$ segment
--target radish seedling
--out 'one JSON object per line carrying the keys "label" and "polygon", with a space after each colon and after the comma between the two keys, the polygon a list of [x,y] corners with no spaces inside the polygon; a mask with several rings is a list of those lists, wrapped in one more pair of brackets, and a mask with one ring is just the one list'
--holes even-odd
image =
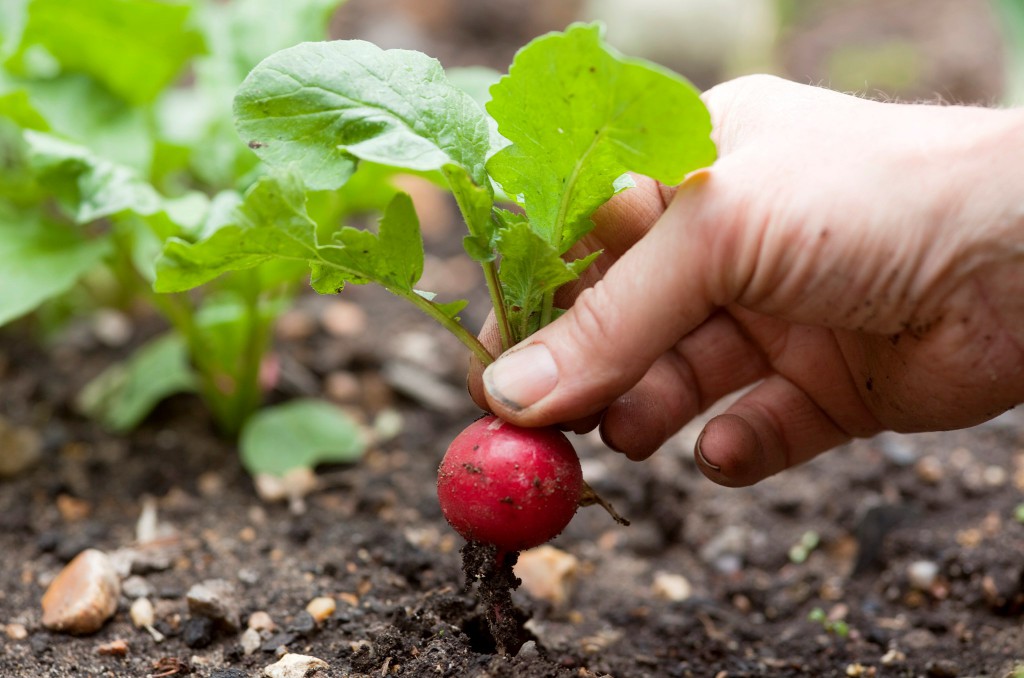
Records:
{"label": "radish seedling", "polygon": [[[170,240],[157,264],[156,289],[181,292],[225,273],[279,260],[308,263],[315,291],[338,294],[346,284],[378,283],[416,306],[448,329],[486,365],[494,358],[458,318],[466,302],[443,300],[417,287],[425,263],[416,212],[409,197],[399,193],[386,209],[377,232],[316,222],[307,209],[308,192],[338,191],[362,163],[423,174],[449,186],[466,224],[465,251],[482,266],[504,348],[510,347],[559,316],[553,299],[557,288],[575,279],[600,253],[567,261],[566,252],[592,228],[591,213],[618,191],[628,187],[630,170],[672,185],[714,159],[709,116],[692,84],[653,63],[621,56],[604,43],[600,25],[578,25],[536,39],[518,52],[508,73],[490,88],[486,110],[447,79],[439,63],[416,51],[384,50],[364,41],[305,43],[269,56],[250,73],[235,96],[236,123],[241,137],[277,173],[263,177],[248,193],[238,210],[245,217],[199,241]],[[492,449],[496,458],[467,457],[462,438],[442,470],[440,488],[449,520],[471,539],[490,541],[494,564],[510,585],[515,552],[558,534],[578,504],[596,500],[581,481],[576,455],[558,433],[517,431],[511,438],[541,440],[556,481],[537,489],[520,484],[514,495],[516,468],[539,462],[532,447],[494,442],[514,430],[485,419],[468,430],[464,439],[491,438],[477,450]],[[459,513],[460,506],[480,508],[472,493],[507,491],[507,508],[482,521]],[[488,614],[500,646],[509,649],[498,628],[510,617],[501,601]],[[475,484],[452,464],[466,463],[486,471],[487,483]],[[522,515],[532,515],[536,532],[524,530]],[[496,186],[506,198],[504,206],[496,200]]]}

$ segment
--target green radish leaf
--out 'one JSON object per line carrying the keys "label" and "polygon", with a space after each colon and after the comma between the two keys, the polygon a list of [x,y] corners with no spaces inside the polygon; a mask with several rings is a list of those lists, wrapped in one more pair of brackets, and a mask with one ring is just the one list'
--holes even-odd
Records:
{"label": "green radish leaf", "polygon": [[227,220],[208,237],[194,244],[179,238],[170,238],[165,244],[163,252],[157,261],[154,288],[157,292],[181,292],[197,287],[229,271],[248,269],[275,258],[308,261],[317,259],[316,225],[309,219],[305,209],[305,195],[297,178],[290,176],[265,177],[256,183]]}
{"label": "green radish leaf", "polygon": [[[187,25],[191,9],[187,4],[151,0],[91,0],[87,2],[69,2],[65,0],[33,0],[28,5],[28,11],[19,49],[6,63],[13,72],[23,75],[51,75],[49,62],[55,62],[60,70],[88,74],[125,100],[137,106],[150,102],[176,78],[190,58],[203,50],[202,38]],[[47,55],[48,59],[40,60],[41,53]]]}
{"label": "green radish leaf", "polygon": [[328,244],[319,244],[316,225],[306,212],[306,196],[301,183],[294,175],[263,178],[251,189],[237,210],[232,224],[221,227],[209,237],[194,244],[175,237],[167,242],[156,266],[157,275],[154,287],[159,293],[184,291],[200,285],[228,271],[248,269],[268,261],[285,260],[304,262],[311,267],[311,283],[315,290],[323,294],[339,292],[346,283],[361,284],[375,282],[399,294],[410,295],[423,270],[423,247],[415,211],[408,195],[397,192],[383,215],[377,234],[345,226],[338,230]]}
{"label": "green radish leaf", "polygon": [[494,260],[496,255],[494,251],[496,231],[492,218],[492,212],[494,200],[489,184],[485,187],[475,184],[468,175],[450,167],[445,169],[445,174],[452,192],[465,219],[470,234],[464,244],[467,254],[477,261],[485,262]]}
{"label": "green radish leaf", "polygon": [[49,130],[49,124],[45,118],[31,102],[27,90],[19,89],[0,93],[0,117],[8,118],[20,127],[26,129],[45,131]]}
{"label": "green radish leaf", "polygon": [[243,428],[239,444],[243,464],[252,475],[263,473],[280,476],[295,468],[312,468],[324,462],[347,463],[357,461],[364,453],[366,445],[362,431],[356,422],[338,408],[320,400],[304,400],[300,399],[260,410],[251,417]]}
{"label": "green radish leaf", "polygon": [[152,216],[165,213],[164,227],[173,229],[174,219],[191,214],[190,221],[197,222],[204,211],[207,200],[196,192],[179,199],[166,200],[148,183],[139,178],[134,170],[98,157],[85,147],[68,142],[49,134],[28,130],[24,133],[28,160],[40,183],[64,202],[78,223],[86,223],[128,211],[141,216]]}
{"label": "green radish leaf", "polygon": [[40,182],[69,205],[78,223],[86,223],[128,210],[147,216],[160,210],[160,195],[147,183],[126,167],[96,157],[86,148],[43,133],[27,131],[24,136],[28,147],[30,164],[39,177]]}
{"label": "green radish leaf", "polygon": [[688,172],[713,162],[716,150],[710,139],[711,121],[696,89],[682,77],[652,63],[620,56],[603,42],[601,26],[575,24],[565,32],[539,37],[518,52],[507,76],[491,89],[492,99],[487,108],[497,122],[501,135],[513,143],[490,158],[487,169],[506,194],[522,201],[532,229],[563,254],[591,228],[590,214],[613,195],[615,179],[631,170],[672,185],[681,181]]}
{"label": "green radish leaf", "polygon": [[498,249],[502,257],[501,278],[503,293],[506,305],[510,309],[509,318],[516,340],[521,340],[538,329],[540,312],[544,295],[577,278],[580,274],[601,252],[595,252],[583,259],[569,263],[564,261],[556,249],[531,229],[525,217],[503,212],[504,225],[498,235]]}
{"label": "green radish leaf", "polygon": [[48,220],[38,214],[5,209],[0,204],[0,300],[0,325],[31,311],[47,300],[68,291],[82,275],[97,266],[110,251],[110,241],[106,238],[87,239],[79,231]]}
{"label": "green radish leaf", "polygon": [[293,166],[311,189],[334,189],[346,182],[359,159],[415,171],[443,170],[453,167],[466,175],[473,183],[488,190],[490,186],[484,166],[490,143],[485,113],[470,96],[449,83],[439,62],[418,52],[381,49],[370,43],[355,40],[301,44],[274,54],[260,63],[244,81],[235,98],[236,124],[241,136],[267,164],[278,167]]}
{"label": "green radish leaf", "polygon": [[141,423],[159,402],[173,394],[196,391],[196,377],[189,363],[187,346],[179,334],[169,333],[151,341],[136,351],[127,361],[110,367],[86,385],[76,399],[77,408],[91,418],[99,421],[112,431],[121,432],[131,430]]}
{"label": "green radish leaf", "polygon": [[66,74],[56,78],[23,82],[33,105],[48,122],[50,133],[86,146],[95,155],[105,160],[129,167],[144,176],[149,172],[153,161],[154,147],[151,128],[151,114],[145,108],[126,106],[124,100],[87,75]]}
{"label": "green radish leaf", "polygon": [[197,22],[208,46],[208,54],[196,59],[197,78],[206,86],[214,82],[230,86],[233,91],[253,67],[270,54],[306,41],[322,39],[326,34],[330,17],[345,0],[291,0],[284,2],[277,0],[233,0],[227,3],[203,2],[197,8]]}
{"label": "green radish leaf", "polygon": [[403,193],[396,193],[381,219],[377,235],[347,226],[336,233],[332,244],[319,248],[322,261],[313,263],[311,283],[316,292],[327,293],[340,291],[346,280],[359,284],[372,281],[396,291],[412,292],[413,286],[422,277],[424,258],[423,245],[417,217],[410,197]]}
{"label": "green radish leaf", "polygon": [[27,17],[27,7],[29,0],[6,0],[0,3],[0,62],[16,49]]}

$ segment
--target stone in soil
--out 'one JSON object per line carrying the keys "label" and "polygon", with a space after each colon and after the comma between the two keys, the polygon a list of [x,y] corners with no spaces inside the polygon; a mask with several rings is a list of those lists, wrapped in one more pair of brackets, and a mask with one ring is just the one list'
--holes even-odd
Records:
{"label": "stone in soil", "polygon": [[549,602],[557,608],[565,605],[571,596],[579,569],[579,561],[575,556],[549,545],[544,545],[521,553],[515,565],[514,574],[522,580],[522,588],[535,598]]}
{"label": "stone in soil", "polygon": [[252,613],[247,620],[247,627],[258,632],[266,631],[271,632],[276,629],[276,625],[271,617],[267,612],[260,610]]}
{"label": "stone in soil", "polygon": [[286,654],[277,662],[264,668],[262,675],[268,678],[309,678],[329,668],[329,664],[323,660],[311,656],[295,654]]}
{"label": "stone in soil", "polygon": [[244,670],[233,668],[227,668],[225,669],[221,669],[215,670],[211,673],[210,678],[249,678],[249,674]]}
{"label": "stone in soil", "polygon": [[115,613],[120,593],[120,580],[112,562],[106,554],[96,549],[87,549],[74,558],[57,576],[50,585],[42,598],[43,624],[48,629],[75,634],[86,634],[98,631],[109,618]]}
{"label": "stone in soil", "polygon": [[330,597],[317,597],[310,601],[306,607],[306,611],[310,614],[317,624],[321,624],[333,615],[336,610],[336,601]]}
{"label": "stone in soil", "polygon": [[357,304],[345,301],[334,301],[327,304],[323,309],[320,320],[327,333],[336,337],[355,337],[364,333],[367,325],[367,318],[365,310]]}
{"label": "stone in soil", "polygon": [[195,649],[200,649],[208,646],[214,640],[214,625],[212,620],[203,616],[196,616],[188,619],[185,623],[182,632],[182,639],[188,647]]}
{"label": "stone in soil", "polygon": [[38,432],[31,428],[15,426],[5,418],[0,417],[0,448],[3,452],[0,456],[0,478],[15,476],[33,465],[41,458],[43,445],[43,438]]}
{"label": "stone in soil", "polygon": [[652,586],[652,591],[656,597],[673,602],[681,602],[691,597],[693,592],[692,585],[684,576],[677,574],[665,572],[657,572],[654,576],[654,580]]}
{"label": "stone in soil", "polygon": [[289,625],[288,630],[302,636],[307,636],[317,629],[317,623],[314,617],[307,611],[304,610],[297,614],[291,624]]}
{"label": "stone in soil", "polygon": [[241,607],[234,585],[229,581],[221,579],[211,579],[195,585],[186,594],[189,609],[192,614],[204,617],[231,631],[236,631],[240,629]]}
{"label": "stone in soil", "polygon": [[239,639],[239,645],[241,646],[243,654],[247,656],[252,654],[259,650],[262,644],[262,639],[258,631],[252,628],[247,628],[241,635]]}
{"label": "stone in soil", "polygon": [[932,561],[920,560],[911,563],[907,569],[907,575],[910,585],[914,588],[921,591],[929,591],[936,581],[939,572],[939,568],[938,564]]}
{"label": "stone in soil", "polygon": [[129,650],[129,645],[124,639],[117,639],[101,645],[97,648],[97,653],[101,655],[123,657],[127,655]]}

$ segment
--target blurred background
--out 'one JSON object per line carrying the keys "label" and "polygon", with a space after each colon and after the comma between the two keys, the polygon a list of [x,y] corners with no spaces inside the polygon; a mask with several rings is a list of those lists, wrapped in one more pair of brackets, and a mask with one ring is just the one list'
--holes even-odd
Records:
{"label": "blurred background", "polygon": [[514,0],[351,0],[336,16],[332,32],[338,37],[361,37],[387,47],[419,49],[439,58],[447,66],[485,65],[504,71],[518,46],[544,31],[564,28],[570,21],[599,19],[607,23],[609,40],[624,52],[649,58],[683,73],[702,89],[744,73],[766,72],[884,100],[939,101],[950,103],[1024,103],[1024,0],[627,0],[560,0],[556,2]]}

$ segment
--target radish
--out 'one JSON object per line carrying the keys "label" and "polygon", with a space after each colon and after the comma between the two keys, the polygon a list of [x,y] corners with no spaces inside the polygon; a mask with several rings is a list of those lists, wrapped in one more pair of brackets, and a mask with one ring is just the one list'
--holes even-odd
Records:
{"label": "radish", "polygon": [[583,480],[579,458],[568,439],[556,428],[521,428],[489,414],[471,424],[452,441],[440,465],[438,475],[438,494],[443,514],[452,527],[468,541],[462,551],[464,572],[468,581],[477,581],[485,617],[499,653],[513,655],[529,636],[522,627],[527,618],[513,603],[511,593],[520,583],[513,570],[519,551],[538,546],[560,534],[573,517],[579,506],[599,504],[617,521],[625,525],[629,524]]}
{"label": "radish", "polygon": [[584,484],[579,460],[571,444],[561,432],[553,428],[531,429],[515,426],[489,414],[474,422],[454,439],[440,465],[438,477],[438,494],[443,514],[454,529],[469,541],[491,544],[498,548],[499,554],[519,551],[537,546],[557,536],[573,517],[584,493]]}

